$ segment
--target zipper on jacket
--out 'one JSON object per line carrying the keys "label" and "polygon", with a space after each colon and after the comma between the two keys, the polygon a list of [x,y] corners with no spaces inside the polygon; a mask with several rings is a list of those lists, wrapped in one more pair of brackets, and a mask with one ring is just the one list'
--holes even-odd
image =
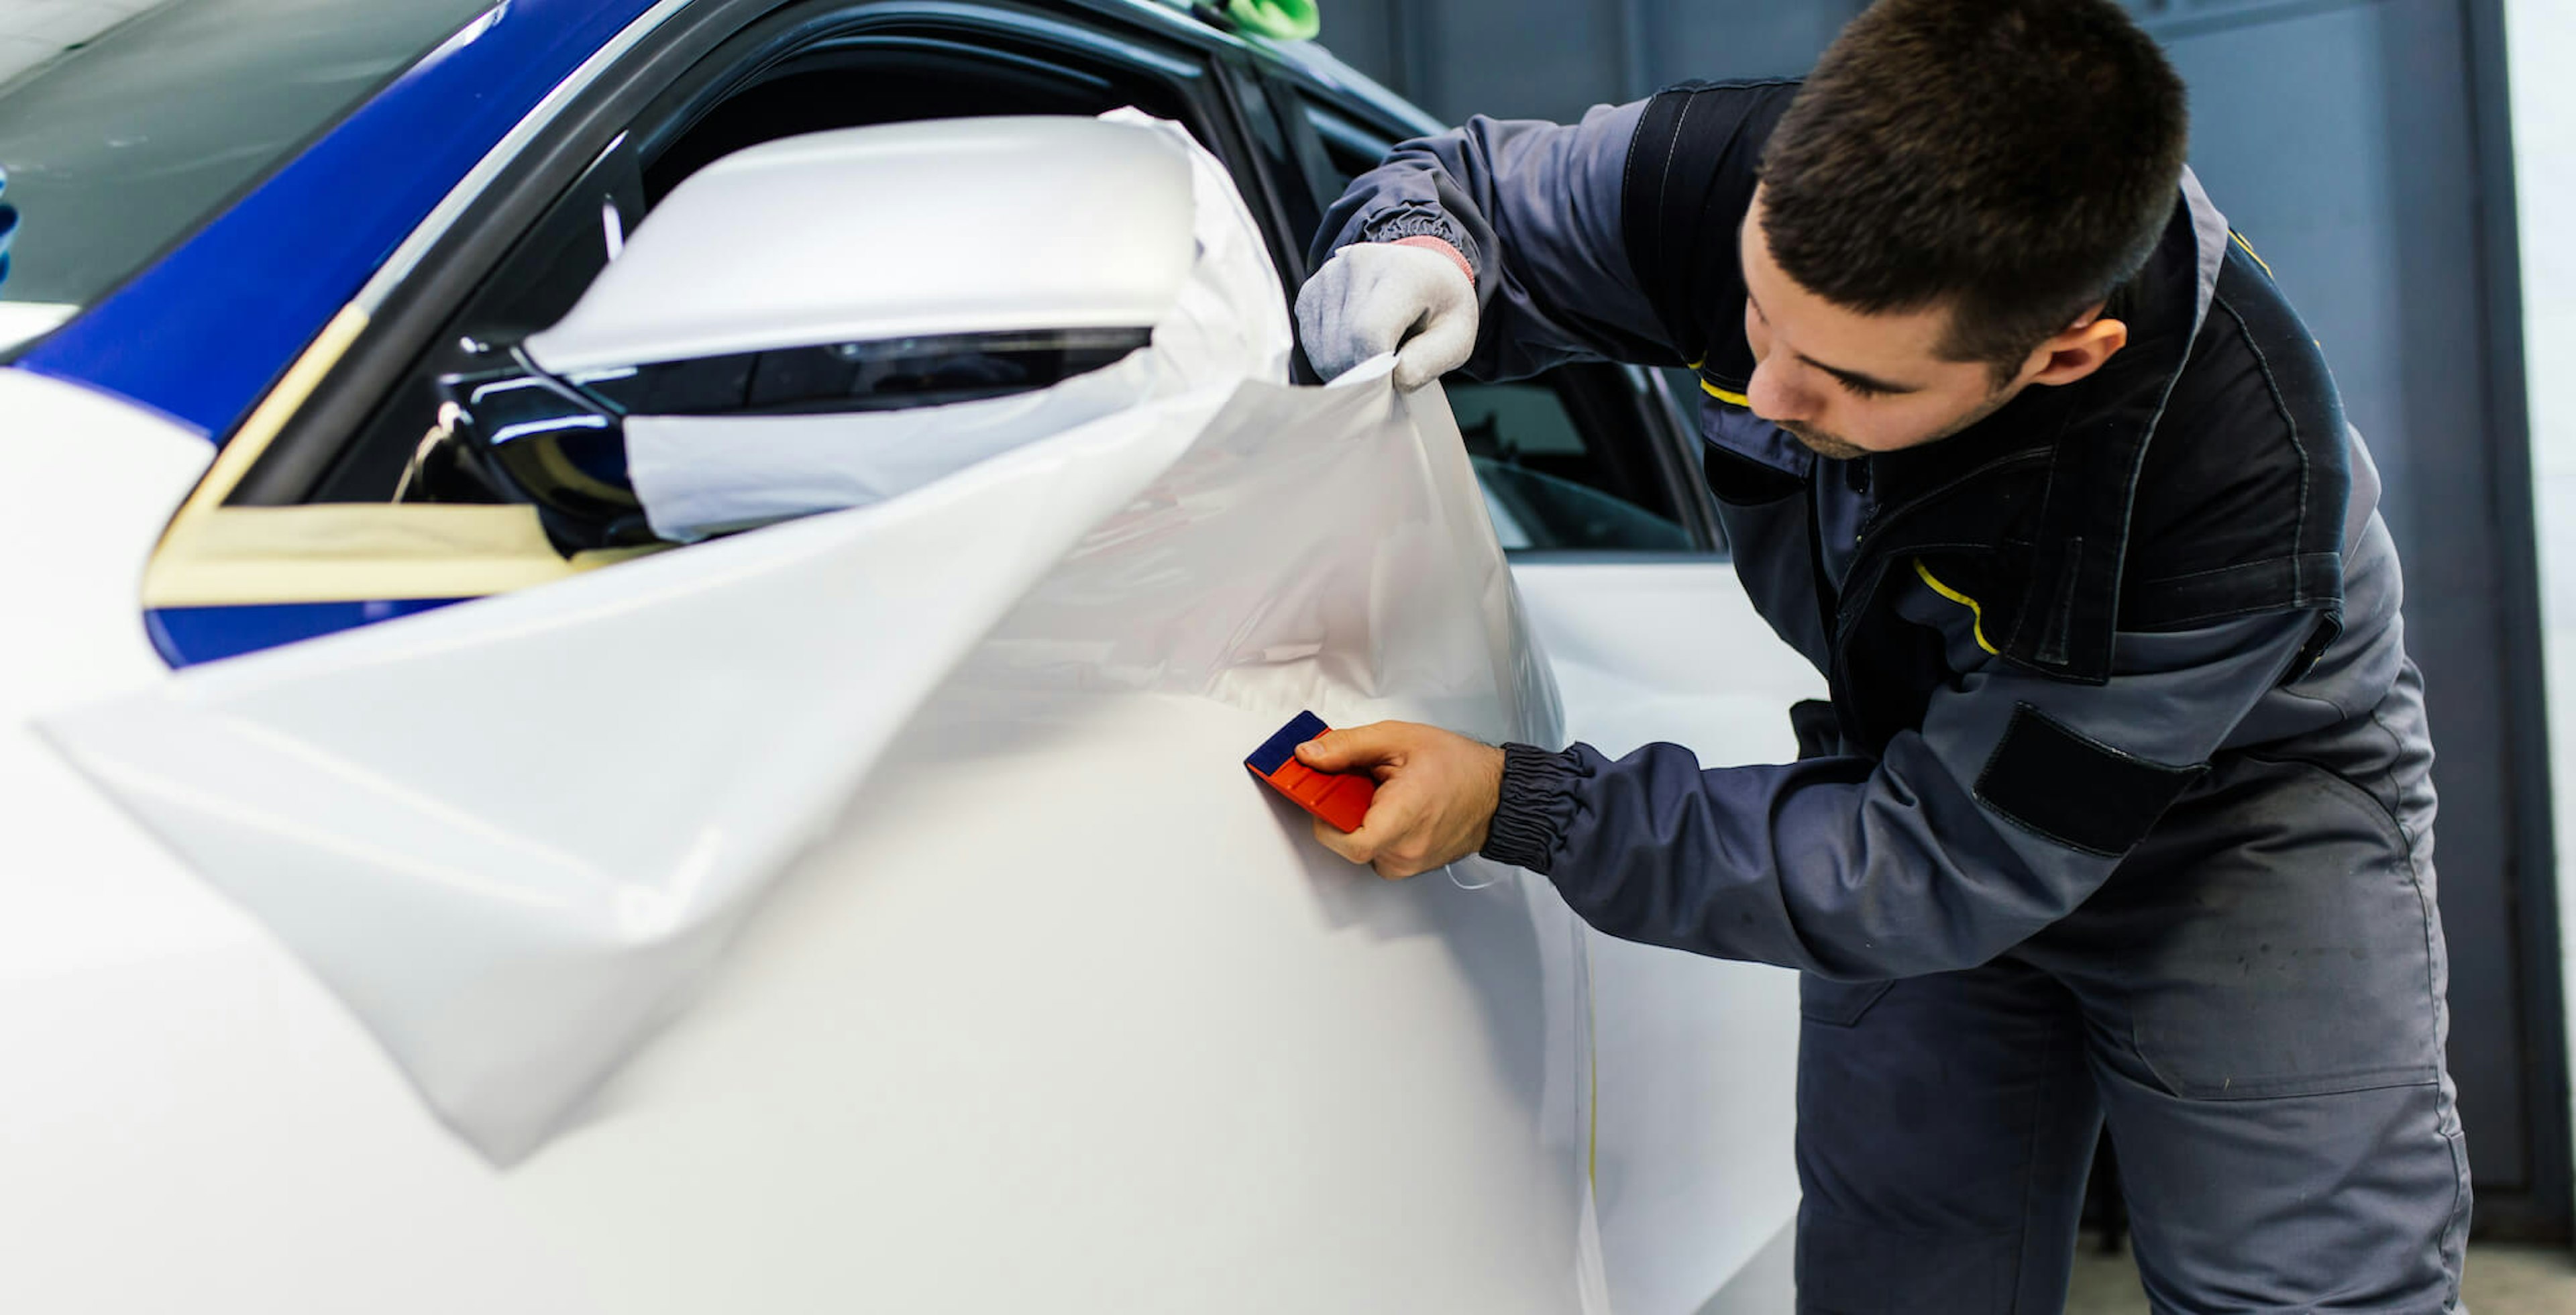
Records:
{"label": "zipper on jacket", "polygon": [[1872,457],[1866,455],[1852,460],[1846,472],[1847,487],[1855,494],[1865,499],[1862,514],[1855,530],[1853,545],[1856,565],[1858,547],[1867,537],[1881,510],[1882,504],[1869,496],[1872,482]]}
{"label": "zipper on jacket", "polygon": [[1818,611],[1818,620],[1827,643],[1830,664],[1837,642],[1837,626],[1842,596],[1830,577],[1823,548],[1823,527],[1817,488],[1812,483],[1804,492],[1811,581]]}

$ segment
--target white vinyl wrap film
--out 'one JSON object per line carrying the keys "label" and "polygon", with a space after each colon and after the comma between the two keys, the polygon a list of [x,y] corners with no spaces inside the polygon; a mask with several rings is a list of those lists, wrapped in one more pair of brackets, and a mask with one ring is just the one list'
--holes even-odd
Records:
{"label": "white vinyl wrap film", "polygon": [[1383,883],[1315,846],[1304,818],[1245,774],[1240,758],[1301,707],[1338,724],[1406,716],[1493,738],[1557,739],[1556,698],[1439,392],[1398,395],[1381,359],[1329,389],[1250,381],[1194,390],[1076,426],[878,503],[713,541],[552,584],[176,673],[137,693],[42,719],[42,733],[204,878],[256,918],[338,997],[484,1165],[437,1170],[449,1208],[506,1211],[516,1268],[589,1293],[600,1309],[1357,1310],[1604,1311],[1608,1305],[1589,1187],[1591,1045],[1582,930],[1542,881]]}

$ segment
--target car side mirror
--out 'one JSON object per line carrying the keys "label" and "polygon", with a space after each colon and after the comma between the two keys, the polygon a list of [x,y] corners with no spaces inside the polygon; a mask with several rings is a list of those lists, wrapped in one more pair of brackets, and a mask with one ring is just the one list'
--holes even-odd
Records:
{"label": "car side mirror", "polygon": [[[681,183],[650,213],[563,320],[512,348],[506,368],[443,379],[446,420],[504,492],[531,501],[565,550],[653,541],[626,468],[626,422],[645,417],[796,416],[915,408],[1010,396],[1106,367],[1146,345],[1179,296],[1194,260],[1192,159],[1167,133],[1137,122],[1031,116],[933,121],[836,130],[769,142],[722,158]],[[705,472],[712,482],[734,477],[719,457]]]}

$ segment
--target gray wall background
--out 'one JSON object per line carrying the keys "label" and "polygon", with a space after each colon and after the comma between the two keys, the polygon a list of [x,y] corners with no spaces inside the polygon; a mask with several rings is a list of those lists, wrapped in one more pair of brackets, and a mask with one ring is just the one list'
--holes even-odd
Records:
{"label": "gray wall background", "polygon": [[[2129,0],[2193,87],[2195,169],[2238,229],[2262,252],[2328,351],[2354,423],[2367,438],[2387,486],[2382,508],[2407,562],[2409,645],[2424,669],[2439,754],[2441,900],[2452,948],[2453,1059],[2486,1231],[2563,1237],[2567,1224],[2567,1102],[2539,649],[2512,179],[2499,0]],[[1344,59],[1450,121],[1478,113],[1563,119],[1677,80],[1801,73],[1863,0],[1329,0],[1322,40]]]}

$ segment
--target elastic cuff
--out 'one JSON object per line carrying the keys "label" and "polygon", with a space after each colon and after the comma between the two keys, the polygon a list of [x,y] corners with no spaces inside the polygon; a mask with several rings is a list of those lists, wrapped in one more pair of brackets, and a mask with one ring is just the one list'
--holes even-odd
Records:
{"label": "elastic cuff", "polygon": [[1414,204],[1394,210],[1369,222],[1363,230],[1360,240],[1372,242],[1393,242],[1404,238],[1420,236],[1436,238],[1450,245],[1468,264],[1471,282],[1475,271],[1484,265],[1479,248],[1454,221],[1438,210]]}
{"label": "elastic cuff", "polygon": [[1388,245],[1415,247],[1435,252],[1454,262],[1471,285],[1475,282],[1473,267],[1461,253],[1445,239],[1426,234],[1420,234],[1397,239]]}
{"label": "elastic cuff", "polygon": [[1481,855],[1498,862],[1546,875],[1574,813],[1573,786],[1586,775],[1571,752],[1553,753],[1524,744],[1507,743],[1498,804]]}

